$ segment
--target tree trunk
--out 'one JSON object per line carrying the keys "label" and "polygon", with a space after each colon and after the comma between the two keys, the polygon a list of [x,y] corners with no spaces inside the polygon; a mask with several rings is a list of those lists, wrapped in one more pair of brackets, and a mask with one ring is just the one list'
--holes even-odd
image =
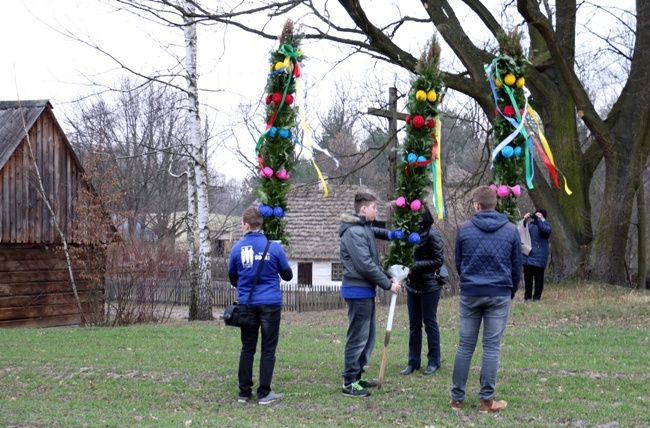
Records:
{"label": "tree trunk", "polygon": [[198,319],[198,264],[196,255],[195,240],[196,218],[196,181],[194,171],[194,163],[192,158],[189,158],[188,163],[187,179],[188,197],[188,209],[186,223],[188,254],[190,290],[188,321],[194,321]]}
{"label": "tree trunk", "polygon": [[638,272],[637,277],[636,288],[641,290],[645,288],[647,272],[647,210],[645,200],[645,190],[643,177],[641,177],[637,191],[637,208],[638,226],[637,230],[638,242],[638,250],[637,265]]}
{"label": "tree trunk", "polygon": [[[208,198],[208,188],[206,158],[207,151],[201,138],[198,93],[197,54],[197,42],[196,23],[188,17],[184,17],[186,24],[184,29],[186,48],[186,66],[188,93],[188,110],[194,172],[196,183],[197,207],[197,218],[199,237],[197,300],[197,307],[196,320],[213,320],[212,305],[211,258],[211,246],[208,222],[209,207]],[[189,13],[193,12],[194,8],[190,1],[186,1],[185,5]]]}

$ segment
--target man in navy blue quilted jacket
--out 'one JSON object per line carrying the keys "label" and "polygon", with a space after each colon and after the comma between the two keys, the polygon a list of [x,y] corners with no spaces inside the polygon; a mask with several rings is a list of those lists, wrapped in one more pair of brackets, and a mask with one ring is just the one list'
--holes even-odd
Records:
{"label": "man in navy blue quilted jacket", "polygon": [[496,191],[488,186],[479,186],[473,193],[473,204],[476,212],[472,219],[461,224],[456,238],[455,260],[460,286],[459,317],[460,321],[459,336],[460,340],[455,357],[452,382],[453,382],[451,406],[454,410],[462,409],[465,398],[465,390],[472,358],[478,338],[481,323],[483,323],[483,354],[480,374],[479,413],[493,413],[507,407],[507,402],[494,400],[496,382],[500,353],[501,341],[509,315],[511,301],[517,291],[522,269],[520,236],[515,225],[509,221],[507,216],[495,210],[497,199]]}

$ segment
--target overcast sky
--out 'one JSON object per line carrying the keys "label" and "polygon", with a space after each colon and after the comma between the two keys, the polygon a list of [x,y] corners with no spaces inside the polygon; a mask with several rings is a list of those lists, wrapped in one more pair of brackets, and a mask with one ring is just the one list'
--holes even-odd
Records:
{"label": "overcast sky", "polygon": [[[102,0],[0,0],[0,100],[49,99],[60,122],[64,113],[79,96],[98,91],[91,83],[115,87],[118,78],[127,74],[104,54],[60,33],[67,32],[101,47],[137,71],[148,75],[153,68],[173,67],[176,60],[169,52],[184,55],[182,30],[169,29],[144,21],[124,12],[116,12]],[[243,129],[245,125],[232,116],[240,102],[256,102],[263,97],[268,67],[268,52],[278,46],[275,41],[260,39],[231,28],[225,33],[199,28],[200,88],[226,90],[218,93],[203,92],[204,112],[213,112],[217,118],[227,117],[232,126]],[[364,56],[359,56],[332,71],[331,64],[339,52],[323,42],[304,41],[303,49],[308,58],[304,65],[304,86],[310,87],[308,117],[314,119],[316,110],[325,110],[336,96],[332,88],[336,81],[358,82],[375,78],[367,70],[384,70],[386,90],[396,70],[383,62],[377,63]],[[247,172],[223,146],[214,149],[213,165],[230,177],[243,178]],[[408,48],[416,57],[429,39],[419,32],[397,42],[409,44]],[[458,6],[457,12],[467,28],[480,28],[480,24],[463,17],[462,7]],[[421,9],[421,2],[408,0],[398,2],[404,13],[408,7]],[[254,138],[242,132],[240,141],[251,145],[250,156],[254,158]],[[619,7],[632,7],[633,0],[616,1]],[[376,14],[389,13],[383,8],[370,8],[369,13]],[[277,28],[266,28],[279,34],[284,19],[277,21]],[[591,22],[589,26],[607,31],[608,27]],[[500,5],[501,0],[486,0],[486,4]],[[259,111],[259,126],[263,125],[263,111]],[[408,75],[402,71],[400,76],[408,82]],[[607,0],[595,0],[610,5]]]}

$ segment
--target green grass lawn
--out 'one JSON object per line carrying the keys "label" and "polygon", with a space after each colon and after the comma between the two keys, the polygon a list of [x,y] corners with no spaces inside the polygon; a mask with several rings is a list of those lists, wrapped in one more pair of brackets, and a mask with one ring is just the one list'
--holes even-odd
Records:
{"label": "green grass lawn", "polygon": [[[269,406],[237,403],[237,368],[240,344],[238,329],[223,326],[222,321],[189,323],[180,319],[166,324],[116,328],[7,329],[0,331],[0,427],[234,427],[367,426],[446,427],[487,426],[650,427],[650,293],[611,287],[574,283],[547,285],[542,303],[523,303],[517,294],[503,344],[496,398],[508,400],[508,409],[493,415],[478,415],[478,378],[480,355],[474,358],[464,410],[455,413],[449,406],[452,366],[457,341],[457,298],[442,300],[439,310],[443,356],[443,368],[430,377],[398,375],[406,363],[408,337],[406,307],[398,307],[391,338],[384,387],[366,399],[341,396],[341,371],[347,322],[345,311],[295,314],[284,313],[273,388],[286,394],[285,399]],[[378,307],[378,343],[366,373],[378,377],[388,307]]]}

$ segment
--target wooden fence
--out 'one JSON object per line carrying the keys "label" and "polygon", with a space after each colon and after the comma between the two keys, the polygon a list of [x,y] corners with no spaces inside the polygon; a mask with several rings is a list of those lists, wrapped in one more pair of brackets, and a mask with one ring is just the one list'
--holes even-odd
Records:
{"label": "wooden fence", "polygon": [[[130,283],[126,285],[117,281],[107,281],[106,288],[106,297],[108,301],[114,301],[118,299],[144,299],[148,302],[152,302],[185,306],[189,305],[190,290],[189,285],[186,281],[182,281],[174,283],[156,283],[148,281],[143,281],[136,284]],[[291,312],[304,312],[340,309],[346,308],[345,300],[340,295],[340,287],[336,285],[301,285],[282,283],[281,288],[283,299],[283,310]],[[215,281],[211,290],[214,307],[223,307],[237,300],[237,291],[227,282]],[[377,303],[387,305],[390,301],[390,291],[377,289]],[[406,304],[406,292],[399,294],[397,304]]]}

